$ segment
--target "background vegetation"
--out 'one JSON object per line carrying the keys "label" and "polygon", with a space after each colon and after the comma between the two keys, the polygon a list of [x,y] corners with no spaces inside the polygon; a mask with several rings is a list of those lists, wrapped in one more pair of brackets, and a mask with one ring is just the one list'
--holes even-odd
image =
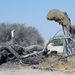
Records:
{"label": "background vegetation", "polygon": [[17,43],[23,46],[35,45],[33,44],[37,45],[35,44],[43,45],[44,40],[40,34],[39,33],[37,29],[33,27],[29,26],[30,27],[27,27],[23,24],[19,24],[13,23],[15,24],[5,23],[0,23],[0,43],[10,41],[11,39],[11,30],[15,29],[15,33],[14,31],[15,35],[15,37],[14,37],[16,42],[14,43]]}
{"label": "background vegetation", "polygon": [[[63,39],[57,39],[52,42],[53,44],[53,46],[62,46],[63,44]],[[61,38],[65,36],[62,35],[58,35],[54,38],[61,37]]]}

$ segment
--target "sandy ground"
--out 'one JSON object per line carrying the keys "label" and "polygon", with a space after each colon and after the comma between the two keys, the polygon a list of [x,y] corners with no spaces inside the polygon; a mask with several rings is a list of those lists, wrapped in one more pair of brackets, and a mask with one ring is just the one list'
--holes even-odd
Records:
{"label": "sandy ground", "polygon": [[9,69],[5,68],[0,69],[0,75],[75,75],[74,73],[67,71],[52,71],[48,70],[50,71],[46,70],[41,70],[33,69],[29,67],[25,67],[27,68],[7,68]]}
{"label": "sandy ground", "polygon": [[52,43],[48,45],[47,49],[53,51],[57,51],[59,53],[63,53],[63,46],[52,46]]}

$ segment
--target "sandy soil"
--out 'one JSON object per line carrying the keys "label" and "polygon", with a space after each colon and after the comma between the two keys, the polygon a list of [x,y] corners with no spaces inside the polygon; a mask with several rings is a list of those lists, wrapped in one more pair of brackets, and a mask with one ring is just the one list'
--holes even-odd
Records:
{"label": "sandy soil", "polygon": [[47,48],[49,50],[53,51],[57,51],[59,53],[63,53],[63,46],[53,46],[49,44]]}
{"label": "sandy soil", "polygon": [[3,68],[1,69],[0,67],[0,75],[75,75],[74,73],[67,71],[52,71],[48,70],[50,71],[46,70],[41,70],[33,69],[29,67],[23,68],[19,67],[21,68]]}

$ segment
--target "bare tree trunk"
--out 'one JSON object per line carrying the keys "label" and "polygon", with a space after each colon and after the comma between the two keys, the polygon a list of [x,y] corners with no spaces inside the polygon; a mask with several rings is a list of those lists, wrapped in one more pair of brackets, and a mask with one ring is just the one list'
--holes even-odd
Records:
{"label": "bare tree trunk", "polygon": [[63,45],[64,46],[63,50],[64,56],[71,55],[73,53],[71,41],[73,40],[70,39],[71,35],[71,34],[68,29],[67,26],[62,26],[64,34],[65,37],[69,37],[67,38],[65,38]]}

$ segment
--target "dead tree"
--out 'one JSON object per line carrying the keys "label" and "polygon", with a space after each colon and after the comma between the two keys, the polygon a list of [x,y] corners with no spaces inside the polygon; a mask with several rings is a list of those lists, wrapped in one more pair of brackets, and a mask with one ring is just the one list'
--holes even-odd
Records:
{"label": "dead tree", "polygon": [[[22,58],[23,59],[26,59],[27,58],[38,54],[38,52],[43,53],[41,52],[43,48],[43,47],[39,45],[33,45],[26,47],[24,47],[20,45],[17,43],[15,43],[14,34],[14,30],[12,30],[11,33],[11,40],[5,43],[0,43],[0,64],[1,64],[8,61],[12,61],[13,59],[17,59],[21,64],[25,64],[21,62],[23,62]],[[33,60],[33,62],[34,62],[34,61]]]}
{"label": "dead tree", "polygon": [[[54,20],[54,21],[59,23],[62,27],[64,35],[65,36],[63,45],[64,47],[63,51],[64,55],[64,56],[71,55],[74,53],[74,47],[75,39],[74,41],[75,37],[75,29],[73,25],[71,25],[71,21],[66,12],[63,12],[57,9],[52,9],[54,10],[50,10],[47,15],[46,18],[49,20]],[[49,41],[49,43],[50,43],[50,42]]]}
{"label": "dead tree", "polygon": [[[55,34],[53,38],[49,40],[49,41],[44,47],[43,49],[43,47],[38,45],[34,45],[26,47],[24,47],[18,44],[15,44],[14,33],[14,29],[11,33],[12,36],[10,41],[5,43],[0,44],[0,63],[3,63],[1,61],[7,60],[5,61],[11,60],[15,58],[22,64],[23,64],[23,60],[21,59],[27,59],[25,58],[36,56],[40,54],[43,55],[48,55],[48,51],[47,48],[48,44],[52,42],[54,40],[58,38],[55,38],[56,35],[60,30]],[[52,9],[54,10],[49,11],[47,15],[47,19],[49,20],[53,20],[57,22],[62,26],[63,32],[65,37],[63,38],[64,40],[63,46],[64,45],[63,51],[63,55],[65,56],[72,55],[74,53],[75,45],[75,26],[71,25],[71,23],[70,19],[67,14],[66,12],[61,12],[61,11],[57,9]]]}

